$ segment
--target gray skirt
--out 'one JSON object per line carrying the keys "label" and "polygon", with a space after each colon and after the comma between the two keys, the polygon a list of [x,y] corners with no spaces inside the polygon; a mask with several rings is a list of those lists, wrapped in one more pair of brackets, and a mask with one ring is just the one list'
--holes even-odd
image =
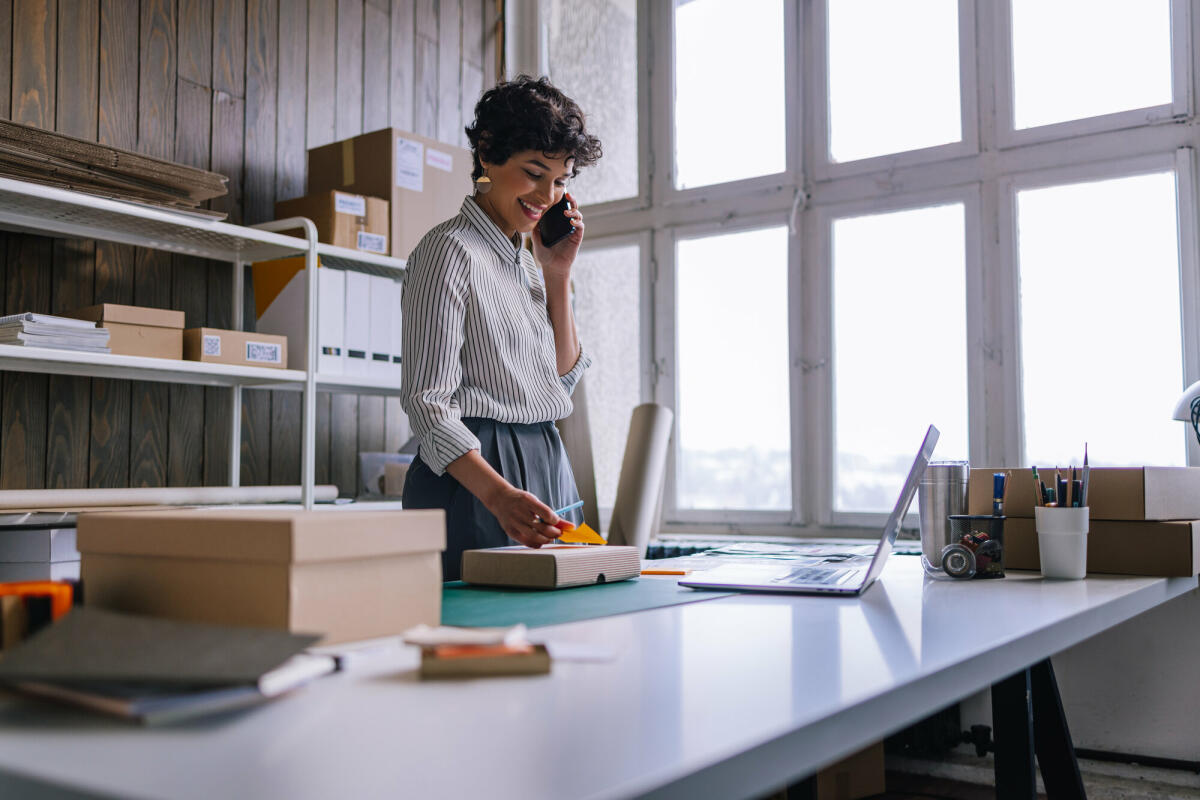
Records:
{"label": "gray skirt", "polygon": [[[572,471],[556,426],[551,422],[526,424],[501,422],[484,418],[462,418],[463,422],[480,441],[480,455],[514,487],[531,493],[554,510],[578,501],[579,497]],[[442,558],[444,581],[459,580],[462,554],[465,550],[518,544],[507,536],[493,514],[468,490],[447,472],[438,477],[417,455],[407,473],[402,500],[405,509],[442,508],[446,513],[447,545]],[[563,516],[578,525],[582,520],[581,510],[577,509]]]}

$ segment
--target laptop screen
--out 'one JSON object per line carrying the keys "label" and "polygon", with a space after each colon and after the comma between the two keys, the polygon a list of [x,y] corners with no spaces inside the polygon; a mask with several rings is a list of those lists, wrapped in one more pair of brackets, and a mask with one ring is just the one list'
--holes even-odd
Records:
{"label": "laptop screen", "polygon": [[896,539],[903,519],[916,493],[918,485],[930,460],[935,446],[941,434],[935,426],[930,425],[917,455],[914,461],[895,505],[885,524],[880,543],[867,575],[865,585],[869,585],[880,573]]}

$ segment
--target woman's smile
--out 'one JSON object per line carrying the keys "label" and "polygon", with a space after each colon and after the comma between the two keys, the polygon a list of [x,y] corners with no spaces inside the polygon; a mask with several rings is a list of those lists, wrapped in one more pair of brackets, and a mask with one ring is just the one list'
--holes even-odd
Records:
{"label": "woman's smile", "polygon": [[538,220],[544,212],[546,207],[532,204],[520,198],[517,198],[524,214],[531,220]]}

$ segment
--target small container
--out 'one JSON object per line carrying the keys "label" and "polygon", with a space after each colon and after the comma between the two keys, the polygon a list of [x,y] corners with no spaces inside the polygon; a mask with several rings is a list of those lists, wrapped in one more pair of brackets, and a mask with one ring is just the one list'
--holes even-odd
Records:
{"label": "small container", "polygon": [[946,547],[956,541],[952,536],[949,515],[966,514],[969,471],[969,461],[942,461],[929,464],[918,486],[918,500],[922,561],[925,572],[931,576],[945,578],[947,574],[942,570],[941,555]]}
{"label": "small container", "polygon": [[1087,557],[1087,537],[1089,529],[1089,507],[1058,507],[1036,506],[1034,510],[1039,549],[1041,570],[1044,577],[1076,580],[1086,577]]}
{"label": "small container", "polygon": [[951,541],[942,551],[940,560],[943,574],[959,579],[982,578],[1001,578],[1005,576],[1003,532],[1005,516],[963,515],[950,515]]}

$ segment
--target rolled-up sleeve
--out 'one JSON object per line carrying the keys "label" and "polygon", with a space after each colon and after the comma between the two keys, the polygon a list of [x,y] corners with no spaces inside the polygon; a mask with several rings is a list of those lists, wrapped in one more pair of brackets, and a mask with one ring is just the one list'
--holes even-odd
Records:
{"label": "rolled-up sleeve", "polygon": [[471,450],[480,448],[480,442],[461,421],[462,413],[455,395],[462,381],[461,353],[469,288],[470,257],[460,242],[446,236],[428,236],[413,253],[407,263],[402,300],[402,402],[414,432],[419,438],[419,456],[436,475],[442,475],[449,464]]}
{"label": "rolled-up sleeve", "polygon": [[592,364],[592,358],[581,346],[576,362],[566,374],[559,376],[559,380],[567,394],[571,395],[586,369]]}

